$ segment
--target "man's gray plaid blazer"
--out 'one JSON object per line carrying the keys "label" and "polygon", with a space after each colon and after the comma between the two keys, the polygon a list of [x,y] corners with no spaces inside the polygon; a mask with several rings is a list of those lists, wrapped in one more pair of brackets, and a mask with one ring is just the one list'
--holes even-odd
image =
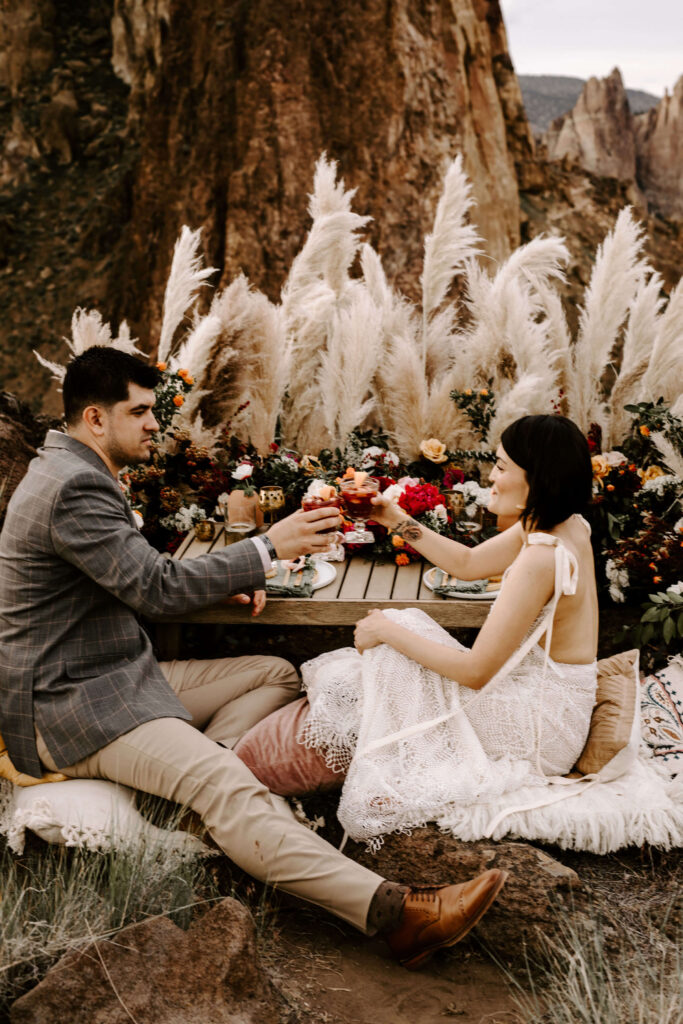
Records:
{"label": "man's gray plaid blazer", "polygon": [[264,587],[263,563],[255,545],[248,539],[216,553],[183,562],[174,562],[158,554],[140,534],[119,485],[95,451],[67,435],[52,430],[11,500],[0,539],[0,730],[16,768],[36,777],[43,771],[34,743],[36,725],[59,769],[71,765],[144,722],[163,717],[191,718],[167,683],[155,659],[149,640],[136,615],[178,614],[214,603],[230,594]]}

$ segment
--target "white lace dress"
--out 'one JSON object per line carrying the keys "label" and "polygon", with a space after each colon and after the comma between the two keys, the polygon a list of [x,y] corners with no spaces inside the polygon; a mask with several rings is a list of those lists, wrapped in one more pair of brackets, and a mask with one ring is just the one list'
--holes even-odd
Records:
{"label": "white lace dress", "polygon": [[[545,632],[549,648],[553,618],[559,596],[576,592],[578,568],[574,555],[552,535],[531,534],[529,542],[555,545],[555,592],[520,647],[496,675],[479,692],[456,684],[383,644],[361,654],[349,647],[323,655],[301,666],[311,710],[299,740],[323,753],[329,766],[348,770],[337,815],[349,835],[377,847],[385,833],[407,830],[432,821],[447,829],[456,816],[461,820],[467,805],[498,802],[505,793],[540,784],[570,771],[580,755],[587,737],[597,682],[597,664],[556,664],[537,643]],[[457,649],[465,649],[423,611],[386,611],[387,616],[419,635]]]}

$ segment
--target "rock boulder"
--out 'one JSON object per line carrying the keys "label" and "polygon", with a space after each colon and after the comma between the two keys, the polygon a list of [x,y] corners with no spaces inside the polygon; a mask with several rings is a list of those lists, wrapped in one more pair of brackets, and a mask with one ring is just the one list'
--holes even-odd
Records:
{"label": "rock boulder", "polygon": [[37,986],[13,1004],[10,1014],[11,1024],[127,1024],[133,1019],[139,1024],[272,1024],[281,1018],[282,999],[261,968],[256,948],[254,923],[248,910],[234,899],[226,898],[184,932],[164,916],[129,926],[110,939],[100,940],[64,956]]}
{"label": "rock boulder", "polygon": [[442,834],[434,827],[416,829],[411,836],[392,835],[388,837],[378,854],[369,854],[361,845],[350,843],[345,851],[349,856],[382,875],[398,882],[433,884],[465,881],[490,868],[500,868],[509,871],[509,878],[495,903],[476,927],[476,935],[498,959],[522,967],[527,955],[538,961],[548,949],[544,938],[557,931],[563,908],[572,907],[572,913],[579,913],[577,907],[581,900],[581,884],[577,874],[543,851],[524,842],[486,841],[464,843]]}

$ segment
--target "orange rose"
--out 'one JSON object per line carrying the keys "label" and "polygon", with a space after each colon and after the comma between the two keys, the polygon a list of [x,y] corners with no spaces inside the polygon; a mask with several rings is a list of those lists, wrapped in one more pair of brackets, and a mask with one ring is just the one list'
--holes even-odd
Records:
{"label": "orange rose", "polygon": [[616,489],[615,488],[613,484],[608,484],[606,488],[608,492],[609,491],[612,492]]}
{"label": "orange rose", "polygon": [[393,535],[391,542],[393,547],[399,549],[405,546],[405,542],[402,537],[397,535]]}
{"label": "orange rose", "polygon": [[395,562],[397,566],[403,566],[409,564],[410,560],[407,554],[403,553],[396,555]]}
{"label": "orange rose", "polygon": [[167,368],[167,363],[165,362],[157,362],[156,367],[159,371],[165,371]]}
{"label": "orange rose", "polygon": [[639,431],[641,435],[646,437],[650,436],[650,430],[647,426],[643,425],[641,425],[639,429]]}
{"label": "orange rose", "polygon": [[184,397],[181,395],[175,395],[173,399],[173,403],[176,407],[180,408],[184,403]]}

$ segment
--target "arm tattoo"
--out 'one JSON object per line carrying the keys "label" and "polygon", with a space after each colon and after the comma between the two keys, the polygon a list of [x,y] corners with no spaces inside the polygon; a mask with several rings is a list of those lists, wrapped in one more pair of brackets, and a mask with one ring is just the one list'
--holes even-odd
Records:
{"label": "arm tattoo", "polygon": [[393,531],[405,540],[409,542],[418,541],[422,535],[422,527],[412,519],[408,518],[400,521]]}

